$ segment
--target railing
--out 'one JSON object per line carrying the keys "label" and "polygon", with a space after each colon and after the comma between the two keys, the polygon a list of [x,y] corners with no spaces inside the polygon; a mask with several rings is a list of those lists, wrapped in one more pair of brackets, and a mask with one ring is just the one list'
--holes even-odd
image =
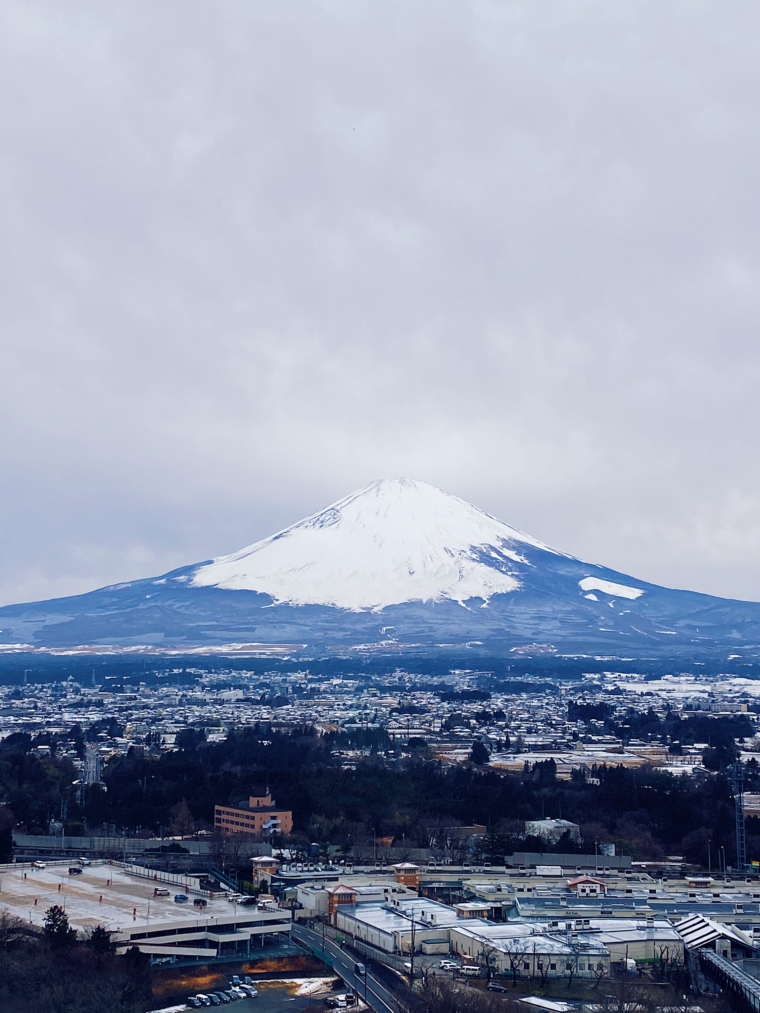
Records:
{"label": "railing", "polygon": [[760,1011],[760,981],[748,975],[725,957],[706,949],[699,949],[700,962],[705,973],[709,977],[715,979],[724,987],[728,988],[743,999],[754,1011]]}
{"label": "railing", "polygon": [[193,884],[193,878],[179,873],[171,873],[149,869],[135,864],[114,861],[111,864],[129,875],[153,881],[181,887],[184,892],[206,898],[212,897],[212,893],[199,887],[197,881]]}

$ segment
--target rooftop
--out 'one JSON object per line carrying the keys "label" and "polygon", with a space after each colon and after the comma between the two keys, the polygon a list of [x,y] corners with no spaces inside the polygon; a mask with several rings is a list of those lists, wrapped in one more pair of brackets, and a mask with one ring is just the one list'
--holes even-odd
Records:
{"label": "rooftop", "polygon": [[[185,887],[136,877],[108,864],[94,864],[84,867],[81,875],[70,876],[67,869],[75,863],[67,861],[63,863],[50,863],[42,870],[22,865],[2,873],[0,893],[0,908],[6,908],[13,914],[37,926],[43,925],[46,910],[55,904],[64,907],[72,927],[82,931],[100,924],[112,931],[132,929],[140,925],[155,927],[162,922],[205,923],[216,918],[229,919],[231,906],[225,898],[210,898],[201,914],[191,901],[180,905],[172,900],[175,894],[188,892]],[[153,897],[155,886],[169,889],[169,896]],[[186,881],[192,887],[191,878]]]}

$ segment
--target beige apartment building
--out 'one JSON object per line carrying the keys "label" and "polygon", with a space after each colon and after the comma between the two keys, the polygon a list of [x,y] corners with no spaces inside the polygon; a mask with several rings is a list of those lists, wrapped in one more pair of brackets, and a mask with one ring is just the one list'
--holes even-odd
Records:
{"label": "beige apartment building", "polygon": [[277,808],[269,793],[259,793],[250,796],[247,804],[239,802],[236,806],[216,805],[214,824],[216,830],[224,834],[244,833],[254,836],[271,836],[275,834],[289,835],[292,831],[293,825],[292,812]]}

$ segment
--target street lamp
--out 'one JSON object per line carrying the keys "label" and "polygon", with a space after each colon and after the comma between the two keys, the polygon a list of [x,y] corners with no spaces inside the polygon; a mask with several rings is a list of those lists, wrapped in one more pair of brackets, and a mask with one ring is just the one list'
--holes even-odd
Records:
{"label": "street lamp", "polygon": [[410,968],[410,985],[413,989],[414,979],[414,966],[415,944],[415,922],[414,909],[411,912],[411,945]]}

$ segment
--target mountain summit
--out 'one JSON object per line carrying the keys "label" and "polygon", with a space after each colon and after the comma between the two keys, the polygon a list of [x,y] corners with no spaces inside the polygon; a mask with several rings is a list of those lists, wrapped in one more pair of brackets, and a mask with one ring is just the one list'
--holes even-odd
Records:
{"label": "mountain summit", "polygon": [[561,553],[458,498],[420,482],[398,479],[373,483],[283,531],[232,554],[183,567],[167,574],[108,587],[79,596],[0,608],[0,649],[52,648],[131,649],[152,645],[176,651],[239,645],[298,645],[308,653],[442,648],[500,654],[537,651],[652,658],[707,654],[755,657],[760,653],[760,605],[660,587]]}
{"label": "mountain summit", "polygon": [[349,610],[379,609],[411,601],[490,599],[493,595],[512,592],[521,585],[514,565],[527,563],[521,552],[525,545],[551,552],[546,546],[466,502],[422,482],[398,479],[375,482],[275,535],[199,568],[192,577],[192,586],[255,591],[270,595],[276,603],[327,605]]}

